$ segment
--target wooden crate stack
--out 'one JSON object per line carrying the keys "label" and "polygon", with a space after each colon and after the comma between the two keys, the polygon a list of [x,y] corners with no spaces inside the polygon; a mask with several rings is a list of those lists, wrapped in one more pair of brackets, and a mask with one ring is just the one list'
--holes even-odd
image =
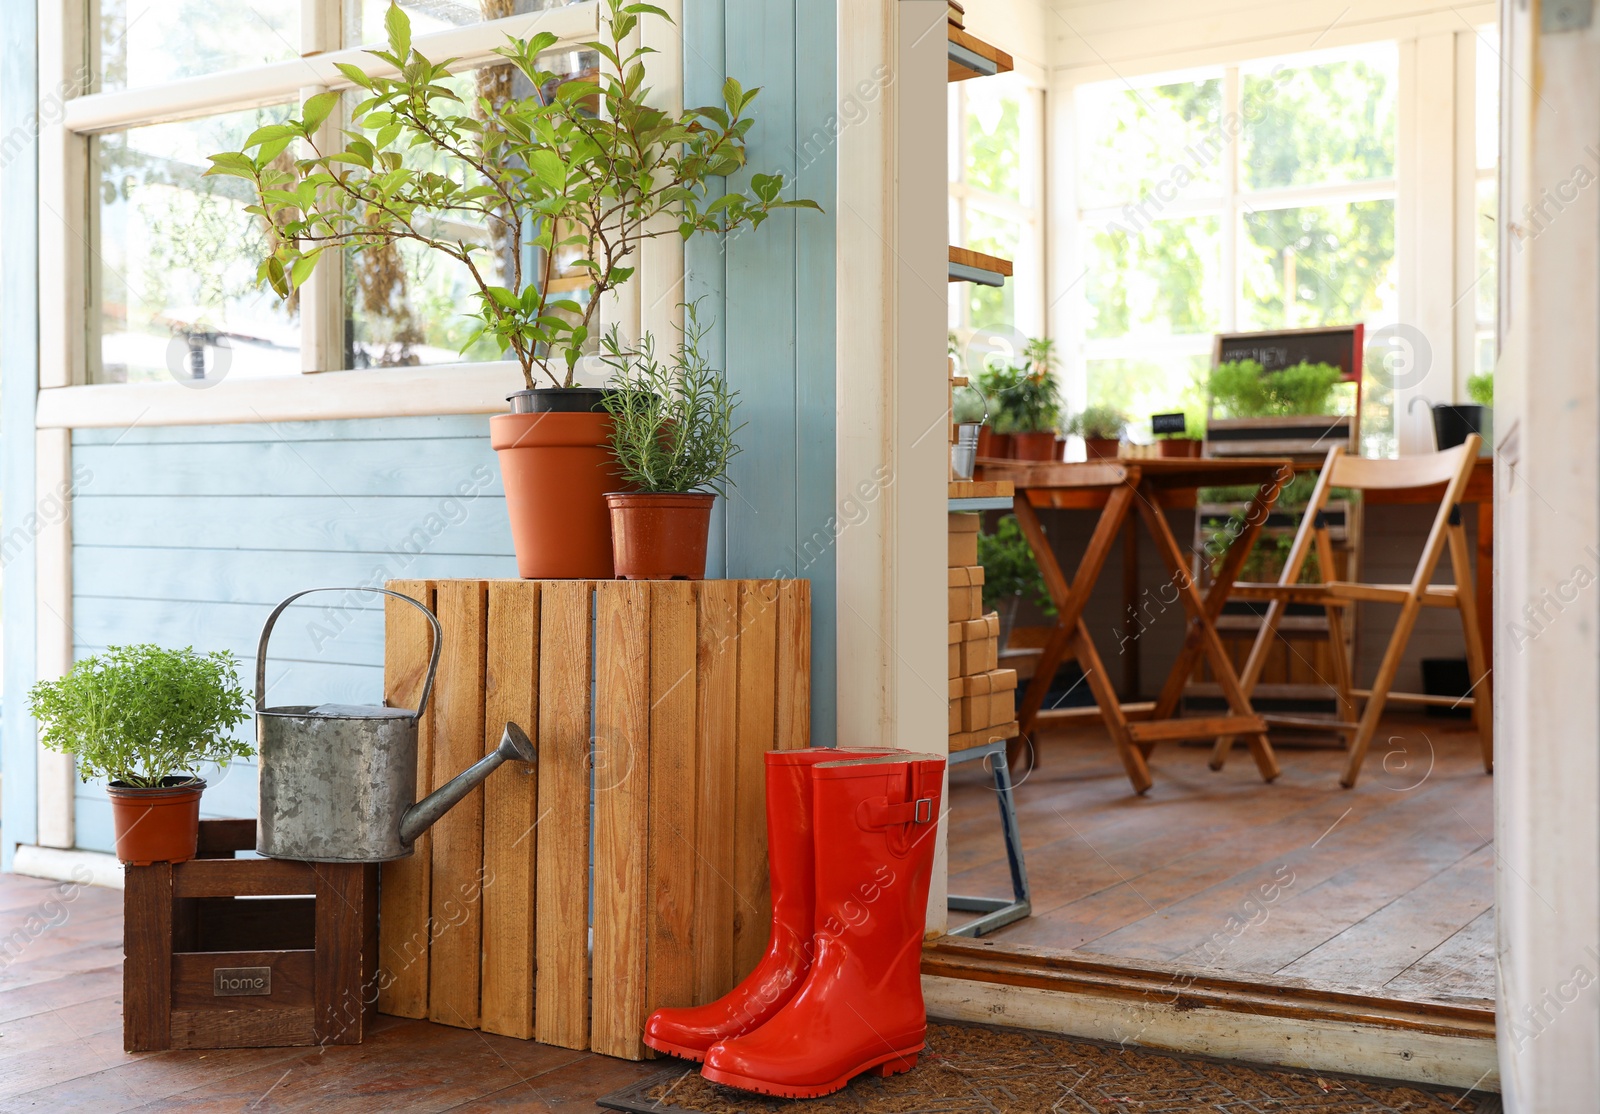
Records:
{"label": "wooden crate stack", "polygon": [[[419,733],[418,794],[426,793],[497,745],[505,721],[519,722],[537,742],[537,765],[507,764],[418,839],[414,856],[382,866],[379,923],[380,1011],[634,1059],[644,1058],[641,1029],[653,1007],[709,1002],[753,968],[765,945],[770,915],[765,832],[764,751],[804,747],[809,741],[810,596],[806,581],[391,581],[388,586],[435,611],[444,633],[437,683]],[[386,702],[414,708],[429,655],[430,628],[414,608],[392,599],[386,604]]]}
{"label": "wooden crate stack", "polygon": [[949,514],[949,616],[948,639],[949,698],[949,749],[959,750],[1015,735],[1014,702],[1018,679],[1015,669],[998,669],[999,615],[983,611],[984,568],[978,564],[977,543],[980,516],[974,512]]}

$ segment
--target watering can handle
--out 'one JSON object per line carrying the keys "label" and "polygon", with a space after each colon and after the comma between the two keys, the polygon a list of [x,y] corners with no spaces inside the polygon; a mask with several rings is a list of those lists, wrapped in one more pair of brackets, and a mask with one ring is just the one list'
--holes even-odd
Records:
{"label": "watering can handle", "polygon": [[292,603],[304,596],[318,592],[340,592],[361,591],[377,593],[403,601],[417,608],[428,619],[433,631],[432,648],[428,670],[416,713],[419,719],[424,712],[434,679],[441,648],[442,630],[436,617],[422,604],[408,596],[386,589],[371,587],[340,588],[326,587],[303,590],[288,597],[278,604],[267,618],[260,637],[257,654],[255,707],[257,711],[264,710],[266,654],[269,637],[280,614]]}

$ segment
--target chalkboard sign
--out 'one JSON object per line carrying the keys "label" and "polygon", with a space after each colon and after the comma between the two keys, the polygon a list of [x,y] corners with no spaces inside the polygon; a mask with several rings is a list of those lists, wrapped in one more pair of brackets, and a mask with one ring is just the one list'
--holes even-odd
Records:
{"label": "chalkboard sign", "polygon": [[1360,382],[1364,341],[1364,324],[1332,327],[1228,334],[1219,334],[1215,337],[1213,365],[1245,358],[1259,362],[1265,371],[1275,371],[1304,361],[1339,366],[1345,381]]}
{"label": "chalkboard sign", "polygon": [[1153,434],[1181,434],[1186,433],[1186,416],[1182,412],[1151,415],[1151,426]]}

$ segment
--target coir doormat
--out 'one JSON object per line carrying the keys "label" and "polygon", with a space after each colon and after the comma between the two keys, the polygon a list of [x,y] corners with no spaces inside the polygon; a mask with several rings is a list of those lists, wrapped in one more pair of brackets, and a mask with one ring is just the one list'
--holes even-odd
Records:
{"label": "coir doormat", "polygon": [[925,1050],[914,1071],[887,1079],[862,1075],[840,1092],[818,1099],[785,1100],[750,1094],[708,1082],[687,1062],[597,1101],[601,1107],[640,1114],[784,1114],[948,1114],[979,1111],[994,1114],[1176,1114],[1199,1111],[1238,1114],[1500,1114],[1498,1095],[1431,1090],[1417,1086],[1254,1067],[1135,1048],[1122,1048],[1023,1030],[931,1022]]}

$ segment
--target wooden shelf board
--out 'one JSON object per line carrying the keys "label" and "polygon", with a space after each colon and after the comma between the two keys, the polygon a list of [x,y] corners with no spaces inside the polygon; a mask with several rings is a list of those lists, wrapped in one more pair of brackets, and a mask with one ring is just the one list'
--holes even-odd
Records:
{"label": "wooden shelf board", "polygon": [[948,250],[948,275],[951,282],[968,281],[991,286],[1002,286],[1005,279],[1013,275],[1013,265],[1011,261],[951,245]]}
{"label": "wooden shelf board", "polygon": [[947,25],[948,35],[947,81],[951,83],[1011,71],[1014,65],[1012,57],[1004,51],[953,25]]}

